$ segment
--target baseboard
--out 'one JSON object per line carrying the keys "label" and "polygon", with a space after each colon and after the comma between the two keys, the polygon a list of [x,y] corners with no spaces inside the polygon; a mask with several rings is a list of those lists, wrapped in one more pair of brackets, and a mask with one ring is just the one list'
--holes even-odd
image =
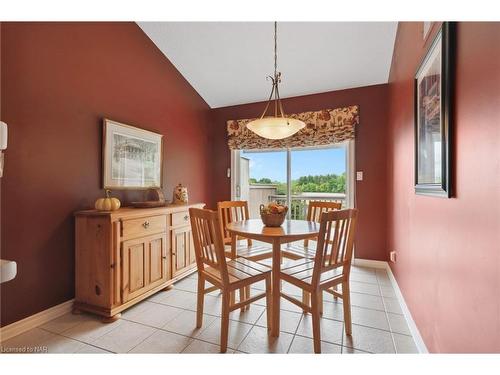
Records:
{"label": "baseboard", "polygon": [[365,259],[359,259],[355,258],[353,262],[353,265],[364,267],[378,268],[382,269],[386,269],[388,268],[388,264],[386,261],[382,261]]}
{"label": "baseboard", "polygon": [[365,259],[355,259],[353,262],[354,265],[364,267],[370,267],[375,268],[386,269],[387,272],[392,285],[395,291],[397,298],[406,320],[411,333],[413,337],[418,350],[421,353],[428,353],[428,350],[413,319],[400,289],[389,265],[387,261],[381,261]]}
{"label": "baseboard", "polygon": [[74,300],[70,300],[45,310],[21,320],[13,323],[4,327],[0,327],[0,343],[5,341],[13,337],[21,334],[31,329],[44,324],[69,312],[71,312]]}

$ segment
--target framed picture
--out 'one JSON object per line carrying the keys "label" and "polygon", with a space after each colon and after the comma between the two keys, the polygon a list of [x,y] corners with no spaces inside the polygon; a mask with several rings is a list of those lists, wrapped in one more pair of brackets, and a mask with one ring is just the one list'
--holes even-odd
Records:
{"label": "framed picture", "polygon": [[160,188],[162,185],[162,151],[163,147],[162,140],[163,135],[153,132],[107,119],[103,120],[103,187],[106,189],[139,189]]}
{"label": "framed picture", "polygon": [[417,70],[415,78],[415,191],[419,194],[447,197],[451,197],[450,149],[451,119],[452,110],[451,106],[453,73],[452,69],[454,50],[453,51],[454,29],[454,23],[444,22]]}

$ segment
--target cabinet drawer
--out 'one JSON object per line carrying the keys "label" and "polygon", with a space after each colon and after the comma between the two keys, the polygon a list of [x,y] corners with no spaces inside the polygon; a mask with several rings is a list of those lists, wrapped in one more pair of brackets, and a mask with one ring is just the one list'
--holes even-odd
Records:
{"label": "cabinet drawer", "polygon": [[165,232],[166,230],[166,215],[160,215],[158,216],[153,216],[135,219],[125,220],[122,223],[122,238],[134,238],[146,236],[151,234]]}
{"label": "cabinet drawer", "polygon": [[189,212],[187,211],[182,211],[180,212],[172,213],[172,226],[188,225],[190,222]]}

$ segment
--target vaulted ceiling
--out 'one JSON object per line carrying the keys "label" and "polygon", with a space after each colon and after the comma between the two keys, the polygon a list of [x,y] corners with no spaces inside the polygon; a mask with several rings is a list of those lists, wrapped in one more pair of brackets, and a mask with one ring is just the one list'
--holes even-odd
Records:
{"label": "vaulted ceiling", "polygon": [[[266,100],[270,90],[270,82],[265,78],[273,73],[274,24],[270,22],[139,22],[141,28],[212,108]],[[385,83],[388,78],[397,26],[397,22],[279,22],[278,27],[278,70],[282,72],[281,97],[287,97]]]}

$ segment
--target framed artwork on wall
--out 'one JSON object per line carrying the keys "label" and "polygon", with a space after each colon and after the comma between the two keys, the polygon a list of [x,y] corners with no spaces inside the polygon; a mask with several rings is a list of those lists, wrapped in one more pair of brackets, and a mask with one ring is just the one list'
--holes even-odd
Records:
{"label": "framed artwork on wall", "polygon": [[450,146],[452,104],[454,40],[455,27],[454,23],[444,22],[417,70],[415,77],[414,95],[415,127],[415,192],[419,194],[446,197],[451,197],[451,180],[450,159],[451,153]]}
{"label": "framed artwork on wall", "polygon": [[107,119],[103,119],[103,150],[102,154],[103,162],[103,185],[104,189],[139,189],[160,188],[162,185],[162,163],[163,135],[153,132]]}

